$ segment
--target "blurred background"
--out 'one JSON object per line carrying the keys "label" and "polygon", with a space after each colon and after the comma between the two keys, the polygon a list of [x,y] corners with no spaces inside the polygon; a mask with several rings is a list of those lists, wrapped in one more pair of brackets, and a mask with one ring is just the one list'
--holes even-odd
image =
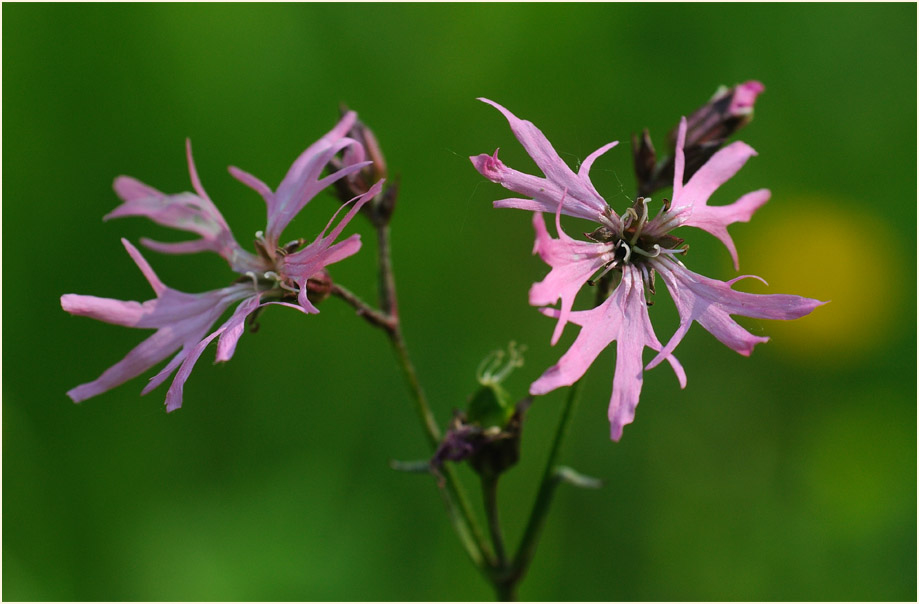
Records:
{"label": "blurred background", "polygon": [[[143,377],[75,406],[64,393],[120,360],[147,333],[66,315],[58,303],[65,292],[145,301],[151,291],[118,240],[171,236],[145,219],[100,220],[118,203],[110,184],[124,173],[169,193],[190,190],[183,145],[190,136],[203,183],[244,246],[265,223],[263,202],[225,172],[233,164],[276,186],[297,154],[336,123],[339,102],[347,103],[374,130],[402,190],[393,228],[393,252],[407,341],[441,425],[475,388],[474,370],[485,354],[514,340],[528,346],[526,364],[506,384],[518,395],[565,351],[577,332],[572,325],[556,348],[548,345],[554,323],[527,305],[527,289],[548,270],[531,252],[533,233],[528,213],[490,208],[506,192],[474,171],[467,156],[495,150],[512,167],[536,172],[499,113],[474,99],[490,97],[538,125],[572,166],[611,139],[624,142],[593,167],[594,184],[620,212],[634,191],[628,136],[646,126],[662,152],[667,131],[724,85],[757,79],[766,84],[753,123],[738,135],[760,152],[712,201],[727,204],[746,191],[768,186],[774,195],[751,223],[732,226],[743,272],[761,275],[770,286],[744,281],[747,291],[800,294],[833,302],[796,322],[746,321],[753,332],[772,337],[748,359],[730,351],[696,324],[677,351],[690,379],[683,392],[667,368],[648,371],[637,415],[619,444],[609,442],[607,412],[615,355],[607,349],[588,373],[562,462],[608,482],[599,492],[561,487],[520,598],[536,600],[912,600],[916,595],[916,287],[916,5],[7,5],[3,9],[3,598],[7,600],[479,600],[493,597],[452,535],[432,478],[390,471],[388,461],[420,459],[429,455],[387,340],[336,299],[325,301],[317,317],[273,307],[262,315],[260,332],[243,336],[232,362],[214,366],[212,346],[187,381],[183,409],[164,413],[165,386],[142,398]],[[512,547],[521,533],[565,392],[537,399],[525,425],[522,462],[502,482],[502,513]],[[189,293],[219,288],[235,277],[215,255],[173,257],[144,252],[165,283]],[[333,277],[369,300],[375,299],[375,243],[366,221],[355,219],[347,232],[362,232],[365,251],[333,267]],[[686,264],[699,273],[725,280],[736,275],[724,247],[697,231]],[[338,205],[331,195],[320,195],[287,230],[290,237],[314,237]],[[676,314],[662,287],[651,313],[661,340],[672,334]]]}

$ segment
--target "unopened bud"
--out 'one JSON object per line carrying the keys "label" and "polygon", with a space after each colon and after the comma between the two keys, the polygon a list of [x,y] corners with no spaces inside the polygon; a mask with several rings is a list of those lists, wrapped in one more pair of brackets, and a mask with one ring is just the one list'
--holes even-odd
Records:
{"label": "unopened bud", "polygon": [[437,473],[445,461],[459,462],[468,461],[473,469],[481,475],[497,476],[517,463],[519,456],[519,450],[523,419],[532,399],[528,397],[514,404],[509,393],[500,385],[514,369],[523,365],[522,353],[526,349],[511,342],[506,353],[502,350],[495,351],[484,358],[477,371],[477,377],[480,387],[472,397],[465,413],[457,411],[449,428],[431,462],[431,467]]}
{"label": "unopened bud", "polygon": [[[341,157],[333,158],[330,162],[330,167],[334,170],[368,160],[372,162],[357,172],[340,181],[339,190],[348,199],[361,195],[367,192],[373,184],[387,177],[387,170],[386,163],[378,142],[372,130],[359,120],[356,120],[346,135],[360,143],[360,149],[351,146],[346,149]],[[340,109],[343,115],[349,110],[343,104]]]}
{"label": "unopened bud", "polygon": [[435,475],[439,475],[443,464],[448,461],[456,463],[467,461],[475,472],[483,476],[497,476],[511,468],[518,462],[523,423],[526,411],[532,402],[532,397],[527,397],[509,408],[511,413],[502,426],[492,425],[484,428],[480,422],[468,420],[465,413],[457,411],[444,437],[430,462],[430,466]]}
{"label": "unopened bud", "polygon": [[[330,169],[335,170],[367,160],[371,162],[358,171],[335,183],[339,199],[344,203],[365,193],[377,182],[387,178],[387,165],[378,141],[372,130],[358,119],[349,131],[348,136],[360,143],[360,147],[347,147],[342,156],[333,158],[329,163]],[[386,224],[394,211],[398,189],[397,183],[389,183],[373,201],[362,209],[372,220],[375,224]],[[343,115],[349,110],[343,104],[340,109]]]}
{"label": "unopened bud", "polygon": [[[684,152],[687,161],[683,179],[687,180],[724,144],[725,140],[752,120],[755,101],[758,95],[764,91],[764,87],[759,81],[749,81],[731,88],[721,86],[709,101],[687,118],[687,130]],[[675,149],[678,127],[669,132],[670,147]]]}
{"label": "unopened bud", "polygon": [[382,192],[374,201],[374,210],[377,216],[385,223],[389,221],[394,211],[398,197],[399,187],[399,181],[398,177],[386,183]]}
{"label": "unopened bud", "polygon": [[332,287],[332,281],[331,277],[326,269],[323,269],[308,279],[306,283],[306,288],[309,293],[309,299],[314,304],[318,304],[324,300],[330,295]]}
{"label": "unopened bud", "polygon": [[[764,86],[758,81],[752,80],[730,88],[721,86],[709,101],[699,108],[687,118],[687,132],[683,151],[685,157],[684,184],[718,151],[729,137],[752,120],[754,104],[758,95],[764,91]],[[671,186],[674,173],[674,156],[667,157],[656,163],[657,158],[648,135],[644,130],[641,139],[633,135],[633,156],[639,196],[648,196],[660,189]],[[670,148],[675,150],[678,126],[669,133]]]}
{"label": "unopened bud", "polygon": [[657,161],[656,153],[650,138],[648,130],[644,129],[640,138],[634,134],[632,136],[632,146],[634,167],[635,173],[638,183],[650,183],[654,178],[654,174]]}

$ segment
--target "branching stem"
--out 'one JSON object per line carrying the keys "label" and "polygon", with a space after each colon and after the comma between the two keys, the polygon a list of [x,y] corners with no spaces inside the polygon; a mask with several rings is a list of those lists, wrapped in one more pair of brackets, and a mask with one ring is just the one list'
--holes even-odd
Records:
{"label": "branching stem", "polygon": [[[389,338],[408,387],[431,450],[435,451],[440,443],[442,435],[420,382],[406,345],[399,316],[395,282],[392,265],[388,218],[372,213],[371,219],[376,231],[378,246],[380,309],[373,308],[348,289],[335,283],[330,292],[355,308],[358,314],[370,324],[384,331]],[[441,491],[452,524],[464,548],[472,561],[488,580],[493,581],[494,558],[475,517],[464,489],[453,468],[448,466],[442,469],[444,487]]]}

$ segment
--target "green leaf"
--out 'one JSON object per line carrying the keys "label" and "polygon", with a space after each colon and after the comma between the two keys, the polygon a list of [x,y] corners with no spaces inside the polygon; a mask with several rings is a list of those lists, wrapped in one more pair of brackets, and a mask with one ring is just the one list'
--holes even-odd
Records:
{"label": "green leaf", "polygon": [[397,460],[390,460],[389,464],[392,469],[398,471],[412,473],[420,473],[429,474],[431,473],[430,460],[401,461]]}

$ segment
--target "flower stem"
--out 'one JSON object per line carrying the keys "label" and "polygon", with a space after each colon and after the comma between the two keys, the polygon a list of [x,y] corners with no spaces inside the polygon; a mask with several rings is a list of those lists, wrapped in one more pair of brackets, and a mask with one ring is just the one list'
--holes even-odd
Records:
{"label": "flower stem", "polygon": [[436,451],[441,439],[440,430],[431,410],[406,346],[399,322],[398,317],[391,317],[393,321],[393,327],[389,332],[392,345],[398,361],[412,395],[416,410],[423,427],[430,446]]}
{"label": "flower stem", "polygon": [[389,223],[382,221],[375,222],[378,245],[379,277],[380,304],[384,313],[398,321],[398,309],[394,277],[392,266]]}
{"label": "flower stem", "polygon": [[[381,220],[375,224],[378,242],[380,300],[383,311],[389,318],[388,334],[414,400],[417,412],[432,450],[436,451],[441,439],[441,433],[418,377],[403,336],[398,310],[395,282],[392,266],[389,225]],[[487,567],[493,564],[490,552],[461,483],[452,467],[445,467],[443,471],[446,489],[444,494],[453,526],[474,564],[487,575]]]}
{"label": "flower stem", "polygon": [[[439,445],[442,435],[419,380],[402,332],[398,309],[395,282],[392,265],[388,218],[371,214],[371,220],[376,230],[378,246],[380,310],[373,308],[348,289],[334,283],[330,293],[340,298],[357,310],[358,314],[375,327],[382,329],[388,336],[405,379],[429,445],[434,452]],[[442,471],[444,487],[441,491],[451,523],[460,541],[473,563],[491,582],[495,562],[476,519],[461,483],[452,467],[445,467]]]}
{"label": "flower stem", "polygon": [[372,307],[348,289],[337,283],[332,283],[330,293],[340,298],[357,310],[357,314],[365,319],[372,325],[388,331],[393,328],[391,318],[384,313]]}
{"label": "flower stem", "polygon": [[490,474],[483,474],[481,480],[483,499],[491,538],[495,553],[496,563],[499,569],[504,569],[507,565],[507,559],[505,551],[504,542],[500,526],[497,498],[498,476]]}
{"label": "flower stem", "polygon": [[579,386],[580,382],[576,382],[569,389],[542,478],[532,510],[518,549],[509,571],[508,581],[515,584],[523,578],[533,557],[540,533],[545,521],[556,488],[560,480],[557,473],[557,461],[576,405]]}

